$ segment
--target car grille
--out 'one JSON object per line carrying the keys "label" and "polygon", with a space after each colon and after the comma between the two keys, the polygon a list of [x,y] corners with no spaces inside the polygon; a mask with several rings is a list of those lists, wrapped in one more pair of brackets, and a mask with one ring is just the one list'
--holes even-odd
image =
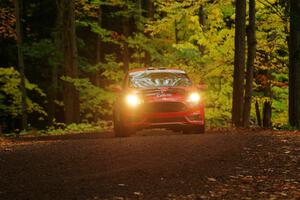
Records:
{"label": "car grille", "polygon": [[185,118],[183,117],[173,117],[171,118],[150,118],[149,117],[148,122],[153,123],[161,123],[176,122],[184,122],[185,120]]}
{"label": "car grille", "polygon": [[145,104],[144,111],[147,113],[158,113],[175,112],[181,112],[186,110],[186,107],[183,103],[179,102],[157,102],[153,103],[149,103]]}
{"label": "car grille", "polygon": [[164,93],[165,94],[175,94],[186,95],[187,93],[188,92],[184,89],[178,88],[170,88],[164,91],[160,89],[145,89],[140,91],[141,93],[142,94],[146,96],[154,96],[158,94]]}

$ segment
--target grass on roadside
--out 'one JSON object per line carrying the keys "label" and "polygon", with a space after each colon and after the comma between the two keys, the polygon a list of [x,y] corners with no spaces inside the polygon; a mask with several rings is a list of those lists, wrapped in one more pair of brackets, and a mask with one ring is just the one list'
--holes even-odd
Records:
{"label": "grass on roadside", "polygon": [[38,130],[34,128],[30,128],[29,130],[19,132],[18,130],[12,133],[8,133],[2,134],[7,137],[22,136],[32,136],[53,135],[57,135],[72,134],[85,133],[89,133],[96,132],[94,133],[110,130],[112,129],[112,122],[110,121],[99,121],[96,123],[83,123],[75,124],[75,123],[67,125],[63,123],[53,123],[55,124],[43,130]]}

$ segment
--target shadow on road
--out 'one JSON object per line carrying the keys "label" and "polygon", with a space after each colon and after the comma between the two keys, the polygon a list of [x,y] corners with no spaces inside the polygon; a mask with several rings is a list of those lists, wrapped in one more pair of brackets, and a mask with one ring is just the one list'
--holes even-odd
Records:
{"label": "shadow on road", "polygon": [[16,138],[11,138],[11,141],[16,142],[20,142],[39,141],[47,141],[66,140],[73,140],[92,139],[106,138],[110,138],[114,137],[113,133],[108,131],[107,132],[95,133],[84,133],[74,134],[56,135],[52,135],[34,136],[27,136]]}
{"label": "shadow on road", "polygon": [[[31,142],[46,141],[50,141],[77,140],[85,140],[104,139],[115,138],[114,133],[111,131],[107,131],[103,132],[84,133],[74,134],[56,135],[52,135],[32,136],[23,136],[16,138],[10,138],[10,141],[15,142]],[[148,129],[150,130],[145,130],[139,131],[135,134],[130,136],[131,137],[139,137],[152,136],[173,135],[178,135],[182,134],[181,132],[177,132],[169,131],[162,129]]]}

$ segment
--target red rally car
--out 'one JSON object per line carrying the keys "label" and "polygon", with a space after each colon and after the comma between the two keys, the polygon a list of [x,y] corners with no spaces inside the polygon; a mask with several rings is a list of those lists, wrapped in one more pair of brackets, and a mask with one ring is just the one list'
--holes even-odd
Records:
{"label": "red rally car", "polygon": [[198,133],[204,133],[205,129],[204,110],[204,104],[201,91],[201,87],[194,85],[185,72],[177,69],[150,68],[146,69],[140,69],[129,71],[125,78],[123,88],[118,89],[119,93],[114,106],[114,127],[115,135],[119,137],[127,136],[139,130],[149,128],[163,128],[178,131],[189,132],[194,131]]}

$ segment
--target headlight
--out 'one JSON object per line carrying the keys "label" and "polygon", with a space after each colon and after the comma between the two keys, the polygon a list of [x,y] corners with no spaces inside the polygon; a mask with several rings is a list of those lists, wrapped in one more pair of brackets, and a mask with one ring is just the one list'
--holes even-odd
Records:
{"label": "headlight", "polygon": [[195,93],[191,93],[188,97],[188,102],[197,103],[201,100],[201,97],[198,93],[194,92]]}
{"label": "headlight", "polygon": [[126,98],[126,102],[129,106],[134,107],[135,107],[141,103],[141,102],[137,95],[131,94],[129,95],[127,95]]}

